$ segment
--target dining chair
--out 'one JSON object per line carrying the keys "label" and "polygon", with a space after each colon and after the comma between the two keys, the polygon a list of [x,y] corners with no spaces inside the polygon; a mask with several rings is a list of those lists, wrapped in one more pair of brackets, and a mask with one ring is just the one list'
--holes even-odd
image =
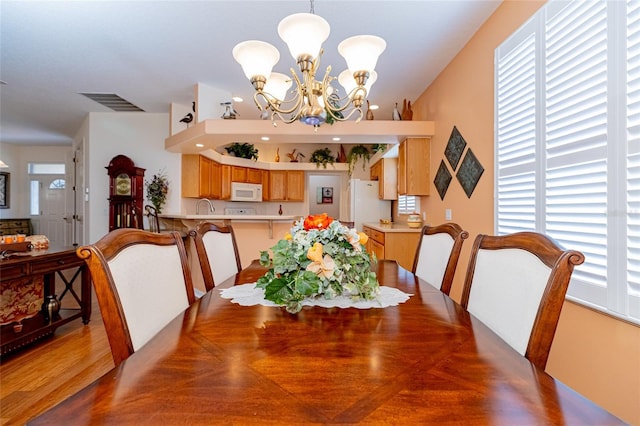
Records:
{"label": "dining chair", "polygon": [[158,216],[155,207],[149,205],[145,205],[144,210],[145,208],[145,214],[147,217],[149,225],[149,231],[151,232],[160,233],[160,225]]}
{"label": "dining chair", "polygon": [[478,235],[474,241],[465,278],[461,305],[520,353],[541,369],[545,368],[567,290],[574,267],[583,263],[585,259],[583,254],[574,250],[564,250],[552,239],[542,234],[531,232],[521,232],[502,236]]}
{"label": "dining chair", "polygon": [[422,227],[420,238],[416,251],[412,272],[420,278],[449,295],[464,240],[468,238],[469,233],[465,231],[456,223],[447,223],[435,226],[426,225]]}
{"label": "dining chair", "polygon": [[189,236],[193,239],[201,268],[206,290],[208,291],[214,288],[216,282],[221,283],[241,270],[241,263],[234,232],[231,225],[225,226],[219,226],[211,222],[204,221],[199,223],[196,227],[189,232]]}
{"label": "dining chair", "polygon": [[116,366],[145,344],[168,323],[195,301],[191,275],[188,265],[186,251],[181,236],[176,232],[160,234],[136,229],[117,229],[104,236],[94,244],[77,248],[76,252],[87,264],[95,290],[114,360]]}

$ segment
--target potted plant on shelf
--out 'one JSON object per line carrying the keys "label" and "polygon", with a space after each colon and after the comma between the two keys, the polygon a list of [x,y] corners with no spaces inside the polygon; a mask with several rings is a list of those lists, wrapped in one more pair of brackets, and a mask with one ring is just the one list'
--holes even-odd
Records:
{"label": "potted plant on shelf", "polygon": [[315,163],[318,169],[321,164],[326,170],[327,164],[334,164],[335,158],[331,153],[330,148],[324,147],[326,148],[319,149],[313,152],[310,158],[310,162]]}
{"label": "potted plant on shelf", "polygon": [[348,170],[349,175],[351,175],[354,167],[358,160],[361,158],[363,159],[363,170],[365,170],[365,164],[369,161],[370,157],[370,153],[368,148],[361,144],[360,145],[356,145],[352,147],[347,156]]}
{"label": "potted plant on shelf", "polygon": [[235,142],[224,148],[228,154],[241,158],[257,160],[258,158],[258,149],[253,146],[255,145],[248,143],[241,143]]}

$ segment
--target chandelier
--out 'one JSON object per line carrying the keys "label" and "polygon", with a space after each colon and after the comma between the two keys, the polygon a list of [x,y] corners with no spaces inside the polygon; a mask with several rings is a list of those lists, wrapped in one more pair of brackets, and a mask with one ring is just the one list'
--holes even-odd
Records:
{"label": "chandelier", "polygon": [[[331,66],[327,67],[324,77],[320,81],[315,79],[323,52],[322,43],[329,37],[330,27],[327,21],[313,12],[313,0],[311,0],[311,13],[299,13],[290,15],[281,20],[278,26],[278,34],[287,45],[291,54],[296,61],[301,75],[300,79],[294,68],[290,68],[291,76],[271,71],[280,58],[279,51],[271,44],[256,40],[245,41],[236,45],[232,51],[234,58],[242,67],[244,73],[255,89],[254,100],[263,118],[270,116],[275,127],[275,117],[288,124],[298,120],[316,128],[325,122],[344,121],[348,120],[357,113],[356,123],[363,118],[362,107],[369,91],[377,76],[375,69],[378,57],[385,49],[386,43],[382,38],[371,35],[358,35],[343,40],[338,47],[339,53],[345,58],[348,69],[340,73],[337,79],[344,90],[344,95],[340,96],[341,90],[331,85],[336,78],[330,75]],[[294,81],[296,86],[288,93]]]}

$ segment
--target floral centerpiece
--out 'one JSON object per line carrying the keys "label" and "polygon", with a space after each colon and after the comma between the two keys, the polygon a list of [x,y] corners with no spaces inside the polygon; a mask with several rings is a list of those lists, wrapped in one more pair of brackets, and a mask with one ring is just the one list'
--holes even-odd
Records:
{"label": "floral centerpiece", "polygon": [[146,183],[146,189],[147,197],[156,210],[156,214],[160,214],[163,206],[165,204],[168,191],[169,182],[164,169],[161,169],[157,174],[153,175],[152,180]]}
{"label": "floral centerpiece", "polygon": [[323,297],[329,299],[341,296],[347,296],[357,300],[375,300],[379,293],[379,284],[375,272],[371,271],[371,264],[376,261],[375,256],[367,253],[364,247],[368,238],[364,233],[351,229],[324,214],[309,216],[303,221],[297,221],[284,238],[271,248],[272,258],[267,250],[261,252],[260,261],[261,265],[270,268],[266,274],[258,279],[256,287],[264,289],[265,299],[286,307],[287,312],[294,313],[301,311],[303,301],[308,298]]}

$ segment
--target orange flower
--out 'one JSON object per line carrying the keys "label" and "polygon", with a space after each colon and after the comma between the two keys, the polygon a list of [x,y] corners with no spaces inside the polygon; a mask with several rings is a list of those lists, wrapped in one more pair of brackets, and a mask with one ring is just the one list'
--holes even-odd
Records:
{"label": "orange flower", "polygon": [[312,229],[324,229],[328,227],[333,220],[333,219],[325,213],[316,215],[310,215],[305,218],[303,225],[304,229],[308,231]]}
{"label": "orange flower", "polygon": [[288,232],[284,235],[284,239],[287,240],[292,240],[292,235]]}

